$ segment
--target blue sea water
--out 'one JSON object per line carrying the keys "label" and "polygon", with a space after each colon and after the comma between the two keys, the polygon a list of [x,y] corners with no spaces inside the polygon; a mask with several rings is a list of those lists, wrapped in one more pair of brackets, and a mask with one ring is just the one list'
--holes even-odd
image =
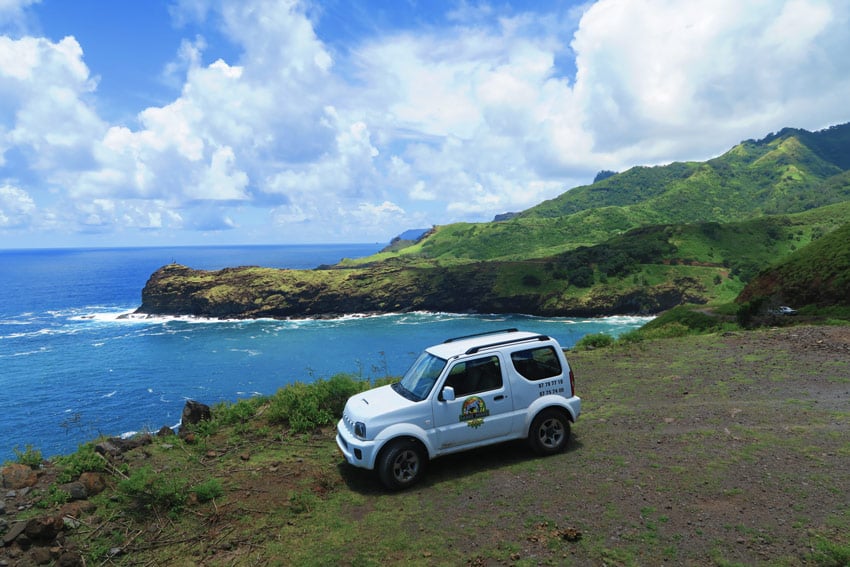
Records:
{"label": "blue sea water", "polygon": [[422,348],[449,337],[513,326],[551,335],[568,347],[588,333],[604,332],[615,336],[644,324],[646,317],[616,317],[597,319],[542,318],[519,315],[467,315],[443,313],[416,313],[345,317],[326,320],[267,320],[229,321],[170,318],[121,318],[141,304],[141,290],[154,270],[173,261],[195,268],[210,269],[246,265],[307,269],[377,252],[379,244],[87,249],[0,250],[0,463],[15,458],[15,451],[31,446],[47,457],[74,452],[78,446],[101,435],[123,435],[177,425],[187,398],[210,404],[257,395],[267,395],[294,381],[307,382],[346,371],[366,379],[402,374]]}

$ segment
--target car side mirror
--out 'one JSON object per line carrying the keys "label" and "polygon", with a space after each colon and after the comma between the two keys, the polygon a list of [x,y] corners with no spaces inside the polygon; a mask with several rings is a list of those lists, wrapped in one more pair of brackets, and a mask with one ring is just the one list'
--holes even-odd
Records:
{"label": "car side mirror", "polygon": [[441,393],[441,401],[452,401],[456,400],[454,388],[451,386],[445,386]]}

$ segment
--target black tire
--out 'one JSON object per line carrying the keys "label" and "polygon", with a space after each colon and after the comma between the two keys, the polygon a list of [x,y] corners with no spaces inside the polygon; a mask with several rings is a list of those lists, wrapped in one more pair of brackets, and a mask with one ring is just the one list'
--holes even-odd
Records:
{"label": "black tire", "polygon": [[553,409],[545,409],[535,417],[529,430],[528,441],[533,451],[541,455],[551,455],[564,451],[568,445],[570,436],[570,421],[564,412]]}
{"label": "black tire", "polygon": [[388,489],[397,490],[408,488],[417,482],[423,475],[427,460],[425,453],[421,445],[415,441],[407,439],[392,442],[380,454],[377,465],[377,469],[380,480]]}

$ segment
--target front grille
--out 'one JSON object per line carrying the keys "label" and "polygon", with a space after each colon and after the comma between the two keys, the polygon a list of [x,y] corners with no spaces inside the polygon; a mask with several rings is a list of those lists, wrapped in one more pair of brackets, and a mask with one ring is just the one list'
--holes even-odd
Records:
{"label": "front grille", "polygon": [[354,433],[354,427],[355,423],[353,419],[346,413],[344,413],[343,416],[343,422],[345,425],[347,430],[352,434]]}

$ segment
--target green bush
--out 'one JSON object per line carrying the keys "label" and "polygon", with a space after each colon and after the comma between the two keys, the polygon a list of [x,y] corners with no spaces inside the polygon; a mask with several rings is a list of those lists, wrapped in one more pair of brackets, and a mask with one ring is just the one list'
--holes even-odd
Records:
{"label": "green bush", "polygon": [[577,349],[589,350],[591,349],[607,347],[614,343],[614,339],[609,335],[602,333],[595,334],[588,334],[582,337],[576,344]]}
{"label": "green bush", "polygon": [[370,387],[368,382],[358,380],[347,374],[336,374],[328,380],[321,379],[309,384],[297,382],[282,388],[271,398],[267,415],[269,422],[287,424],[292,431],[298,433],[308,432],[322,426],[334,424],[341,416],[347,399],[352,395]]}
{"label": "green bush", "polygon": [[43,462],[43,457],[41,451],[33,448],[33,446],[28,444],[22,452],[16,445],[13,450],[16,455],[16,462],[19,464],[28,466],[31,468],[36,469],[40,468]]}
{"label": "green bush", "polygon": [[53,460],[60,472],[57,478],[57,482],[64,483],[70,482],[77,478],[84,472],[100,472],[106,470],[107,465],[107,461],[96,452],[92,444],[86,444],[79,447],[77,451],[71,454],[57,457]]}
{"label": "green bush", "polygon": [[208,502],[220,497],[224,494],[224,490],[219,480],[215,478],[212,478],[197,485],[191,489],[191,492],[195,494],[199,502]]}
{"label": "green bush", "polygon": [[679,306],[665,312],[642,327],[641,329],[647,331],[657,330],[668,325],[675,324],[695,332],[704,333],[720,328],[721,322],[717,317],[710,315],[698,310],[691,306]]}
{"label": "green bush", "polygon": [[118,492],[132,501],[140,509],[155,509],[167,511],[177,511],[186,503],[187,493],[186,482],[171,475],[157,474],[149,465],[136,470],[126,479],[120,482],[118,486]]}
{"label": "green bush", "polygon": [[822,538],[818,538],[813,547],[814,551],[811,558],[814,564],[820,567],[845,567],[850,564],[850,545],[835,543]]}
{"label": "green bush", "polygon": [[217,405],[212,412],[213,420],[218,421],[224,425],[234,425],[248,422],[256,415],[258,407],[267,399],[261,396],[256,398],[241,399],[234,403]]}

